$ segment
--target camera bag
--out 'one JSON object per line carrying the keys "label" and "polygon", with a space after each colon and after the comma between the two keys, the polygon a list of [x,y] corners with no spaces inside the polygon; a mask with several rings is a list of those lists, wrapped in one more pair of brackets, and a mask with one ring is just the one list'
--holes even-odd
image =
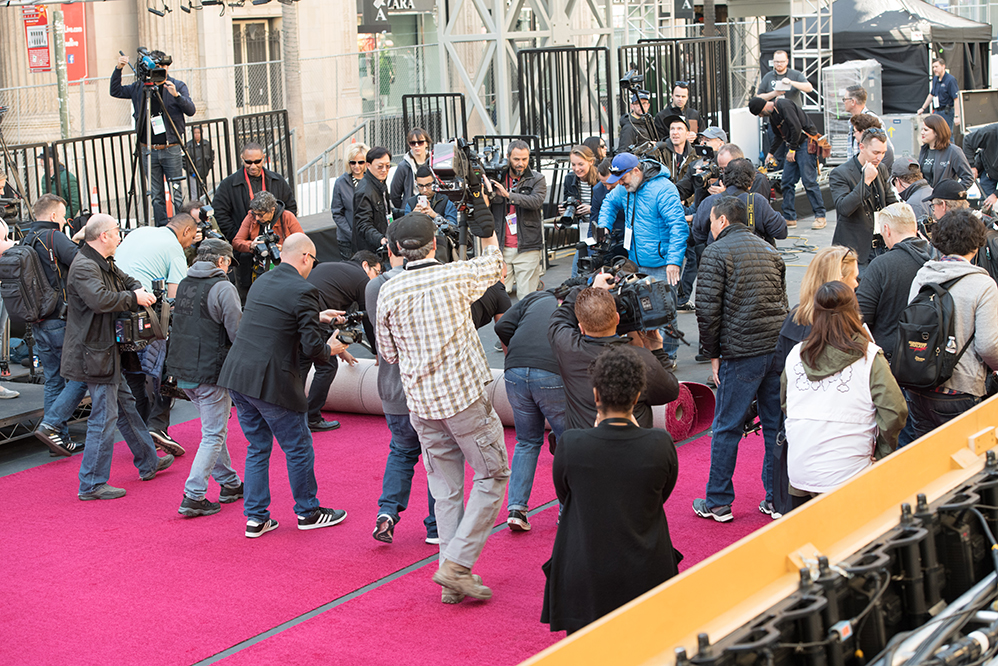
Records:
{"label": "camera bag", "polygon": [[21,242],[5,251],[0,257],[0,295],[9,314],[13,317],[28,323],[34,323],[50,317],[55,314],[59,304],[59,294],[44,274],[39,256],[33,246],[37,241],[49,254],[53,265],[58,271],[58,266],[51,248],[47,247],[36,233],[30,232]]}

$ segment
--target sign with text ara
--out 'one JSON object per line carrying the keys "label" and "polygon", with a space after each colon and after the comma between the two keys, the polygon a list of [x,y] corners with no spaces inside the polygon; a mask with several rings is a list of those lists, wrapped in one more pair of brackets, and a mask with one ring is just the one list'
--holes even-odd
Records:
{"label": "sign with text ara", "polygon": [[695,20],[695,12],[693,4],[693,0],[675,0],[674,9],[674,18],[680,19]]}

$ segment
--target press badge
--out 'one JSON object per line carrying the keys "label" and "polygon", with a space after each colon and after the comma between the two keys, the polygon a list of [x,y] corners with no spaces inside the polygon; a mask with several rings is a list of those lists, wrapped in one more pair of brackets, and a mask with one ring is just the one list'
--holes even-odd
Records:
{"label": "press badge", "polygon": [[633,235],[632,227],[625,227],[623,245],[625,250],[630,251],[632,239],[632,233]]}
{"label": "press badge", "polygon": [[157,115],[152,117],[151,124],[153,135],[165,134],[166,130],[164,121],[161,115]]}
{"label": "press badge", "polygon": [[934,109],[938,109],[940,105],[938,96],[933,96],[932,99],[932,108]]}
{"label": "press badge", "polygon": [[509,233],[513,235],[517,235],[517,217],[515,212],[509,214],[505,217],[508,227]]}

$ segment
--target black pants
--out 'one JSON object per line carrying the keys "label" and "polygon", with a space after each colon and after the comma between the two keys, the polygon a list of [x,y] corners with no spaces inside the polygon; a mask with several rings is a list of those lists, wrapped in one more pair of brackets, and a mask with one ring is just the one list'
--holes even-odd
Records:
{"label": "black pants", "polygon": [[[335,377],[338,367],[338,358],[333,355],[327,363],[315,363],[315,374],[307,396],[308,406],[308,422],[314,422],[322,420],[321,410],[326,400],[329,389]],[[307,378],[307,374],[313,363],[310,358],[302,358],[300,365],[300,370],[303,381]]]}
{"label": "black pants", "polygon": [[153,378],[144,373],[136,373],[126,372],[123,373],[135,400],[137,412],[146,424],[148,429],[166,432],[170,424],[170,399],[163,396],[156,390]]}

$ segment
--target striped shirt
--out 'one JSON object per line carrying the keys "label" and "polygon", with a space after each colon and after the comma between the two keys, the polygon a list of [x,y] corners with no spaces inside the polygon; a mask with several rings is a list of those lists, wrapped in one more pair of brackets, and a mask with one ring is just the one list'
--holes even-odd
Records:
{"label": "striped shirt", "polygon": [[423,419],[440,420],[456,415],[482,396],[486,384],[492,380],[492,374],[471,316],[471,304],[482,296],[489,287],[500,279],[502,263],[501,252],[496,246],[487,246],[482,256],[466,261],[439,265],[432,259],[409,263],[406,272],[384,284],[379,294],[377,312],[377,338],[380,355],[389,363],[398,363],[409,410]]}

